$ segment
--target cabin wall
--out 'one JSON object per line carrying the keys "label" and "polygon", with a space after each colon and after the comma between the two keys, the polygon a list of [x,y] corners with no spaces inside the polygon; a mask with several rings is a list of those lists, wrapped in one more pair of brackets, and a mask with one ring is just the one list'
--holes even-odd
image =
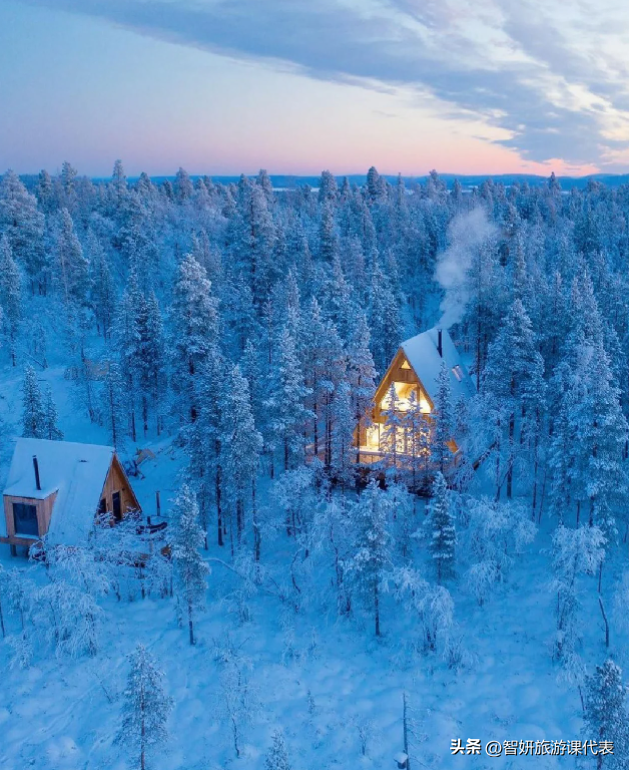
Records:
{"label": "cabin wall", "polygon": [[129,510],[140,508],[136,498],[131,490],[127,479],[117,459],[114,459],[111,465],[101,495],[101,499],[106,499],[106,510],[113,513],[113,496],[114,492],[120,492],[121,496],[121,508],[123,516]]}
{"label": "cabin wall", "polygon": [[56,491],[44,499],[36,499],[23,497],[3,495],[5,517],[7,533],[9,538],[15,537],[16,533],[15,531],[13,511],[13,503],[22,503],[36,506],[39,536],[44,536],[48,531],[55,499],[57,495]]}

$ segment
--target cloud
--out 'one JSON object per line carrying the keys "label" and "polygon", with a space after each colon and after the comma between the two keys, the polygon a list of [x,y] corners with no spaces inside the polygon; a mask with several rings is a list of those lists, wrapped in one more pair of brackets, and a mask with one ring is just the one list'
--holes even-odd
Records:
{"label": "cloud", "polygon": [[22,0],[34,4],[99,17],[143,34],[235,57],[259,59],[294,68],[314,78],[359,83],[371,88],[404,87],[422,93],[427,91],[451,106],[446,115],[454,119],[463,112],[481,118],[489,125],[508,132],[508,138],[495,140],[519,152],[524,159],[536,162],[560,157],[569,163],[606,165],[629,146],[629,60],[624,44],[629,28],[629,17],[619,0],[574,0],[570,3],[547,3],[540,0],[296,0]]}

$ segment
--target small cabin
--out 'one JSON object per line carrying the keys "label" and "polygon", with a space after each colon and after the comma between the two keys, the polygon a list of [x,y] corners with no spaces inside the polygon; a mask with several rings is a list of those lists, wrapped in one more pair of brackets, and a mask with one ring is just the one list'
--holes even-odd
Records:
{"label": "small cabin", "polygon": [[[367,463],[378,461],[383,457],[382,430],[385,423],[390,400],[389,393],[393,384],[397,399],[397,411],[403,413],[409,410],[412,394],[429,421],[434,410],[439,374],[444,362],[449,370],[450,386],[453,399],[468,398],[476,392],[474,384],[468,373],[450,336],[446,330],[433,328],[409,339],[402,343],[376,390],[373,408],[360,427],[358,438],[358,462]],[[452,440],[452,452],[457,451],[456,443]]]}
{"label": "small cabin", "polygon": [[16,546],[30,547],[46,534],[54,544],[77,545],[87,541],[97,515],[110,512],[114,520],[121,520],[129,510],[142,510],[113,447],[42,439],[20,438],[16,443],[3,496],[4,506],[4,522],[0,516],[0,542],[9,544],[14,554]]}

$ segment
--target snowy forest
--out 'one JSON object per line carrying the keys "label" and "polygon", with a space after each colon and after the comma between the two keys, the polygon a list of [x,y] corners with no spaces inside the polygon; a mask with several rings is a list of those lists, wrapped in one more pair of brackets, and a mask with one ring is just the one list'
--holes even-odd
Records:
{"label": "snowy forest", "polygon": [[[22,177],[10,169],[0,179],[0,464],[4,483],[17,437],[92,443],[115,447],[143,509],[114,526],[100,516],[83,547],[42,542],[27,555],[0,544],[1,765],[6,768],[148,770],[330,770],[343,767],[378,768],[516,767],[520,754],[534,767],[629,768],[629,719],[624,672],[629,666],[629,187],[608,188],[591,179],[585,189],[563,189],[553,174],[544,185],[483,183],[473,188],[445,184],[436,172],[412,186],[369,171],[360,187],[324,171],[317,185],[275,190],[266,171],[226,185],[179,170],[172,179],[128,178],[119,160],[109,180],[90,180],[65,162],[59,174]],[[418,403],[399,410],[395,388],[389,393],[378,461],[360,463],[357,435],[368,426],[376,388],[404,340],[434,327],[448,331],[475,387],[467,400],[453,394],[445,368],[429,415]],[[474,749],[476,740],[501,743],[499,758]],[[150,535],[147,520],[168,525]]]}

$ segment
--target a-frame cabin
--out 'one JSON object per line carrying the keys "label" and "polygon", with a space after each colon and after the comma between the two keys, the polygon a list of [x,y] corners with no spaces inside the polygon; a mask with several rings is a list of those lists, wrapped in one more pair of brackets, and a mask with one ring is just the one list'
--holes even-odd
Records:
{"label": "a-frame cabin", "polygon": [[[377,388],[374,399],[373,409],[359,429],[358,440],[358,463],[371,463],[380,460],[384,454],[382,440],[387,411],[389,407],[389,392],[392,385],[395,389],[397,400],[397,408],[401,413],[408,411],[413,392],[421,410],[429,418],[433,411],[436,397],[438,377],[444,362],[449,371],[451,392],[454,400],[469,397],[475,393],[475,387],[448,332],[437,328],[433,328],[403,342]],[[453,453],[457,449],[454,437],[451,446]]]}
{"label": "a-frame cabin", "polygon": [[29,547],[46,535],[53,544],[80,545],[87,541],[98,513],[111,513],[113,521],[120,520],[131,510],[142,511],[139,503],[113,447],[42,439],[20,438],[16,443],[4,493],[4,517],[0,517],[0,543],[10,544],[14,552],[16,545]]}

